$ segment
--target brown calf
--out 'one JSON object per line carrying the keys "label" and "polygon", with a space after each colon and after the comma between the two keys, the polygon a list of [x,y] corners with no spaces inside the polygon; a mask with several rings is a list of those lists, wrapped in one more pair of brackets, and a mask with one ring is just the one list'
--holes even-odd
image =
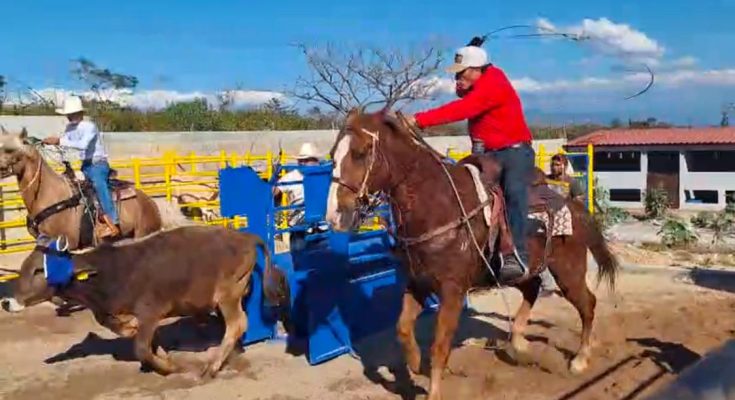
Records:
{"label": "brown calf", "polygon": [[[135,337],[135,352],[140,361],[149,364],[157,372],[164,375],[182,371],[181,367],[173,363],[162,349],[154,353],[152,346],[153,337],[160,321],[165,318],[184,316],[202,316],[218,308],[224,319],[226,330],[215,357],[201,373],[214,376],[247,328],[247,318],[242,305],[242,298],[248,293],[250,280],[257,258],[256,247],[261,246],[265,256],[263,283],[266,299],[276,306],[286,300],[288,291],[284,277],[271,264],[269,250],[258,236],[219,227],[201,226],[186,226],[140,239],[103,246],[85,253],[73,255],[74,273],[89,273],[89,279],[81,281],[76,280],[66,287],[56,291],[56,295],[68,301],[81,304],[90,309],[99,323],[119,335],[125,337]],[[31,271],[29,285],[18,285],[12,301],[21,305],[34,299],[23,288],[36,291],[38,287]],[[35,258],[27,263],[31,266],[36,264]],[[50,293],[44,292],[42,298]]]}

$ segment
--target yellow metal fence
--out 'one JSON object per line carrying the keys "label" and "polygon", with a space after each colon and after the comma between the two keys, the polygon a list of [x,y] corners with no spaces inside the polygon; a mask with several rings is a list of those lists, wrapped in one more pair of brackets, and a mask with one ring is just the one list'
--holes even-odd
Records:
{"label": "yellow metal fence", "polygon": [[[126,159],[110,160],[111,167],[118,171],[118,178],[134,182],[135,186],[151,197],[165,200],[171,202],[179,198],[196,198],[192,201],[177,202],[180,207],[219,208],[218,186],[218,170],[227,166],[249,165],[259,171],[263,177],[270,178],[273,173],[273,165],[277,163],[285,163],[292,160],[290,156],[268,152],[264,154],[255,154],[248,152],[243,154],[222,152],[217,155],[179,154],[175,152],[165,152],[162,157],[133,157]],[[25,209],[15,178],[6,182],[0,183],[0,254],[13,253],[27,251],[33,248],[34,242],[26,230]],[[202,222],[209,224],[236,227],[246,226],[247,220],[244,216],[231,219],[218,218]],[[536,164],[545,170],[552,155],[541,147],[536,157]],[[587,173],[589,201],[592,205],[592,185],[593,179],[592,164],[590,161]],[[460,159],[468,154],[450,149],[446,155],[456,160]],[[61,165],[52,163],[52,167],[59,173],[64,169]],[[75,170],[79,170],[80,164],[77,162],[72,164]],[[592,160],[592,148],[585,154]],[[584,153],[569,153],[571,155]]]}
{"label": "yellow metal fence", "polygon": [[[219,208],[218,189],[218,170],[228,165],[232,166],[249,165],[259,171],[263,177],[269,178],[273,172],[273,165],[278,162],[284,163],[292,159],[286,155],[269,152],[265,154],[255,154],[248,152],[244,154],[222,152],[217,155],[179,154],[175,152],[165,152],[162,157],[134,157],[127,159],[110,160],[111,167],[118,172],[117,178],[134,182],[134,186],[155,199],[164,199],[170,202],[179,197],[197,200],[178,202],[179,206],[210,208]],[[32,249],[34,243],[26,228],[26,211],[16,180],[13,178],[0,184],[0,254],[20,252]],[[204,223],[238,227],[243,226],[248,222],[244,217],[227,220],[219,218]],[[63,166],[57,163],[50,163],[57,172],[63,171]],[[71,163],[75,170],[79,170],[80,163]]]}
{"label": "yellow metal fence", "polygon": [[[569,176],[576,178],[583,178],[586,189],[587,201],[587,205],[590,212],[594,214],[594,149],[592,145],[588,145],[585,152],[567,152],[564,148],[560,148],[555,152],[548,152],[545,147],[542,143],[535,155],[535,165],[545,171],[549,171],[549,167],[552,157],[557,154],[564,154],[569,159],[581,158],[585,160],[584,165],[586,167],[575,171]],[[471,152],[460,152],[450,148],[447,153],[448,157],[458,160],[468,156]]]}

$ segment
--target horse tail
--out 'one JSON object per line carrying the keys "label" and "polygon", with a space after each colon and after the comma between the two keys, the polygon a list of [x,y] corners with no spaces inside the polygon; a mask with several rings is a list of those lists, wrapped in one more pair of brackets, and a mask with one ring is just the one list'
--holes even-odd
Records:
{"label": "horse tail", "polygon": [[584,239],[587,246],[590,250],[594,259],[598,266],[597,284],[604,280],[607,284],[610,290],[614,290],[617,276],[620,270],[620,264],[618,259],[611,251],[607,243],[599,226],[587,209],[580,203],[576,201],[567,201],[567,204],[575,216],[581,223],[584,233]]}

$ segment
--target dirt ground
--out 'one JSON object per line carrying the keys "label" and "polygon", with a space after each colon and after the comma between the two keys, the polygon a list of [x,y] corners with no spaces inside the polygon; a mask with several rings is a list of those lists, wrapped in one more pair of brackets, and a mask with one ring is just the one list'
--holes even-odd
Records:
{"label": "dirt ground", "polygon": [[[508,325],[505,319],[508,313],[500,291],[471,296],[471,310],[464,316],[445,380],[445,399],[624,399],[642,398],[671,380],[683,369],[726,340],[735,338],[735,288],[712,284],[713,280],[681,279],[669,270],[653,269],[645,272],[629,272],[621,275],[617,291],[613,295],[601,286],[596,290],[598,301],[594,350],[590,370],[581,376],[571,376],[567,371],[567,363],[577,346],[581,325],[573,308],[559,297],[543,299],[537,304],[528,332],[533,356],[520,365],[505,349]],[[263,343],[248,347],[244,353],[236,355],[218,378],[198,382],[192,374],[163,377],[141,370],[132,353],[132,344],[97,326],[88,310],[57,317],[53,307],[47,303],[16,315],[0,313],[0,398],[20,400],[69,399],[250,399],[273,400],[311,399],[328,400],[422,398],[429,379],[421,375],[410,384],[404,369],[394,367],[400,364],[400,352],[391,332],[385,332],[361,343],[357,351],[361,359],[345,356],[318,366],[309,366],[304,357],[285,354],[283,342]],[[183,320],[161,328],[161,342],[168,348],[179,348],[172,353],[176,359],[194,366],[211,353],[196,353],[212,344],[196,338],[195,329]],[[428,316],[419,322],[419,341],[428,349],[433,318]],[[514,312],[521,298],[517,292],[504,291]],[[216,341],[216,328],[210,333]]]}

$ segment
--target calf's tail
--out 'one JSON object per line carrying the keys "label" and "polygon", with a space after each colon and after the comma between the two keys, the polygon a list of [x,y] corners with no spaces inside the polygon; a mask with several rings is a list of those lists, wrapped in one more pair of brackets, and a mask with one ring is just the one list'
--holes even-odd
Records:
{"label": "calf's tail", "polygon": [[265,297],[268,303],[275,306],[288,306],[290,299],[290,289],[285,274],[280,269],[273,265],[271,255],[267,245],[259,236],[253,236],[256,246],[260,247],[263,253],[265,262],[262,283]]}

